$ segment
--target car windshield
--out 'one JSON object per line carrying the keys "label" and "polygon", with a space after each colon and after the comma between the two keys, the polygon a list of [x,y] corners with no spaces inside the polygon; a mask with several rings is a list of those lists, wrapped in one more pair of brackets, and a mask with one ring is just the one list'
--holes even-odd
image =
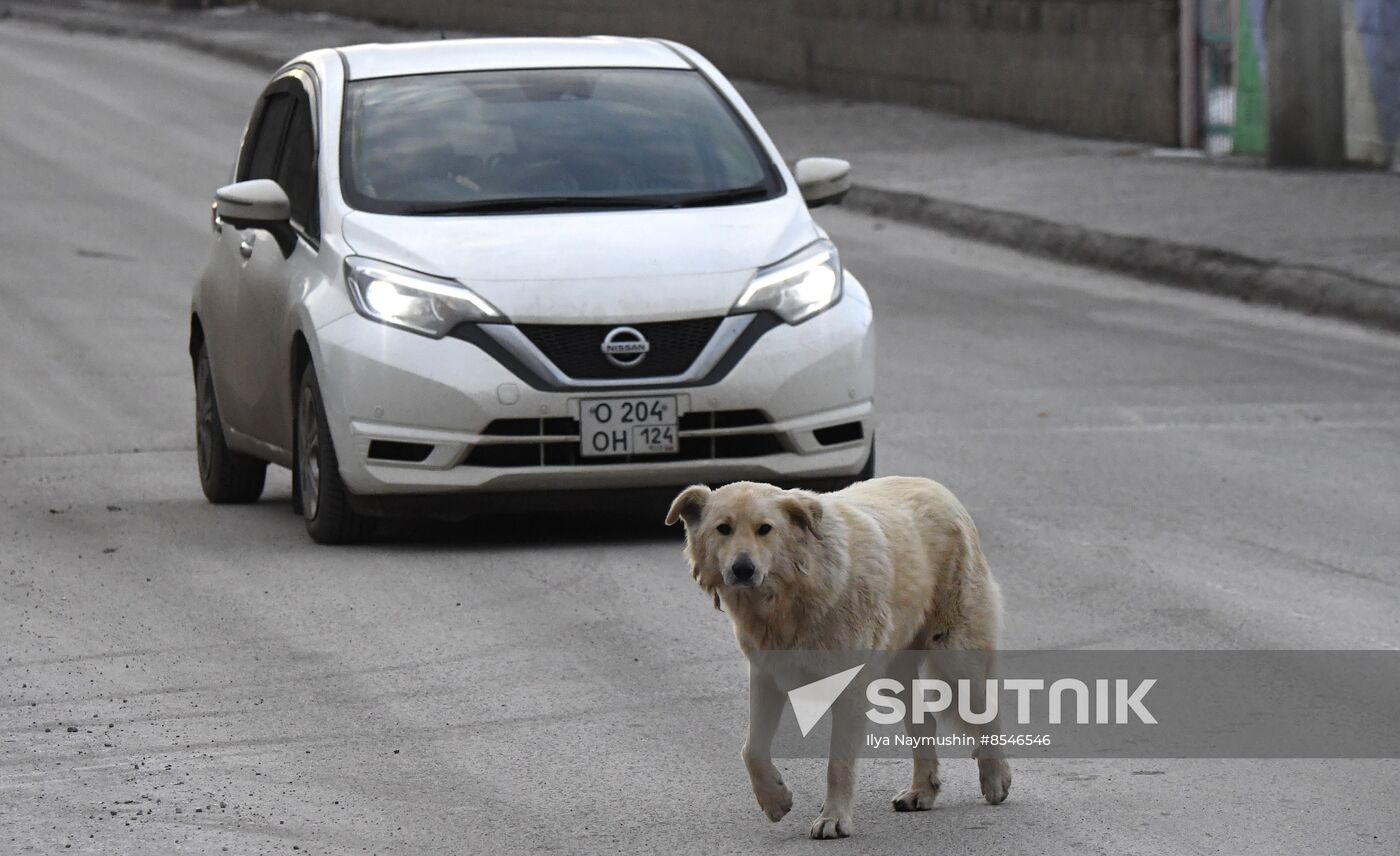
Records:
{"label": "car windshield", "polygon": [[448,73],[363,80],[348,84],[342,144],[343,191],[353,208],[380,213],[421,215],[672,207],[732,204],[772,198],[783,190],[778,174],[746,125],[702,75],[688,70],[589,68]]}

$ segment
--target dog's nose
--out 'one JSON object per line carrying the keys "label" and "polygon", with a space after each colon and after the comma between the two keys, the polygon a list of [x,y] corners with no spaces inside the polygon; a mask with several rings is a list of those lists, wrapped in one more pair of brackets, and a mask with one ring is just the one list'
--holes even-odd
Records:
{"label": "dog's nose", "polygon": [[751,581],[754,576],[756,569],[751,559],[746,555],[740,555],[733,564],[731,570],[736,581],[741,583]]}

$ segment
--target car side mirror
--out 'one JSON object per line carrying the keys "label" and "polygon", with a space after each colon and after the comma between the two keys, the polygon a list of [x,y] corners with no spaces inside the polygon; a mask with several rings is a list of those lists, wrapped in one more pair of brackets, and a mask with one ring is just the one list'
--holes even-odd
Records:
{"label": "car side mirror", "polygon": [[799,159],[794,166],[794,175],[803,198],[809,208],[815,208],[825,205],[839,203],[851,188],[850,163],[841,159],[817,157]]}
{"label": "car side mirror", "polygon": [[285,257],[289,257],[296,244],[296,236],[290,224],[291,206],[287,194],[278,183],[270,179],[255,179],[227,185],[216,190],[215,210],[218,219],[238,229],[264,229],[272,234]]}

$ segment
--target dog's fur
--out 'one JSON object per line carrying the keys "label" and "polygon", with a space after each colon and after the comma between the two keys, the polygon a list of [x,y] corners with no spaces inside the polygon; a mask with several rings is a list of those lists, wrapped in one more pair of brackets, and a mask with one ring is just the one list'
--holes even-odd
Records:
{"label": "dog's fur", "polygon": [[[765,651],[995,651],[1001,601],[970,516],[948,489],[923,478],[879,478],[826,495],[743,481],[714,490],[698,484],[684,490],[675,499],[665,522],[685,521],[687,555],[696,581],[730,617],[740,650],[752,660]],[[791,808],[791,794],[768,755],[778,718],[755,712],[782,710],[782,690],[771,681],[754,676],[750,692],[770,703],[754,706],[743,755],[759,805],[773,822]],[[855,757],[839,757],[833,748],[823,809],[810,831],[814,839],[849,836]],[[929,748],[915,751],[913,785],[893,798],[896,810],[930,809],[940,787],[937,759]],[[1010,770],[999,751],[977,751],[983,795],[992,804],[1003,802],[1010,785]],[[925,725],[907,725],[911,732],[930,735],[937,726],[929,719]],[[836,706],[833,717],[859,715]],[[993,732],[996,722],[971,730]],[[962,675],[980,682],[986,674]]]}

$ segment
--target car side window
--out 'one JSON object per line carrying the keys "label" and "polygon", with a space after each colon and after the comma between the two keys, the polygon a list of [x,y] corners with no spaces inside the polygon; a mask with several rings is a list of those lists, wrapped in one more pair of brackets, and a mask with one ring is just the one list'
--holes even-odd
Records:
{"label": "car side window", "polygon": [[281,143],[293,103],[292,95],[283,91],[266,95],[244,148],[237,176],[238,181],[268,178],[274,178]]}
{"label": "car side window", "polygon": [[314,133],[309,101],[302,92],[294,96],[292,109],[277,169],[276,179],[288,196],[291,207],[291,219],[313,238],[319,235]]}

